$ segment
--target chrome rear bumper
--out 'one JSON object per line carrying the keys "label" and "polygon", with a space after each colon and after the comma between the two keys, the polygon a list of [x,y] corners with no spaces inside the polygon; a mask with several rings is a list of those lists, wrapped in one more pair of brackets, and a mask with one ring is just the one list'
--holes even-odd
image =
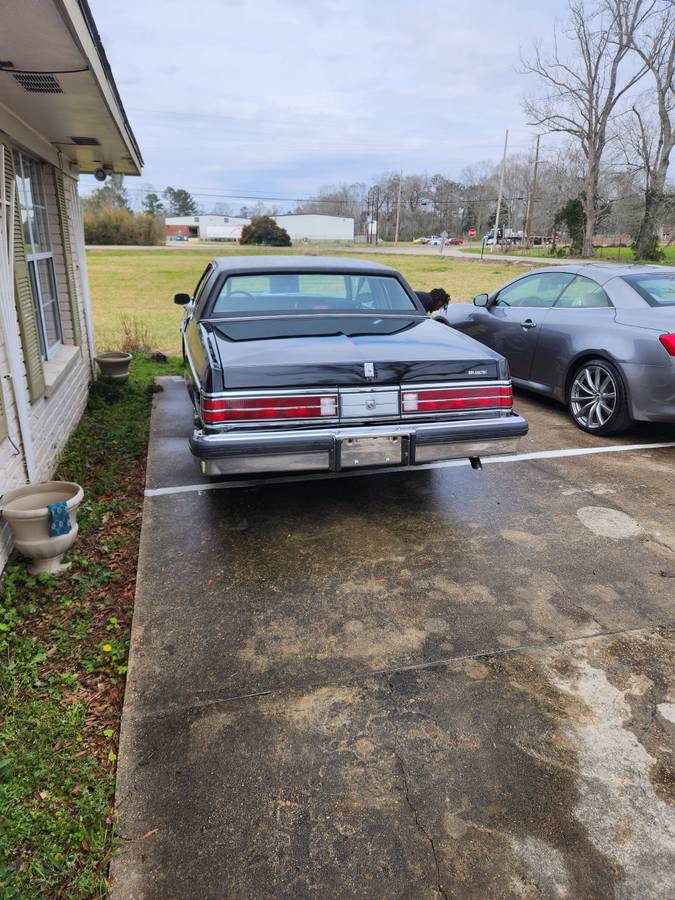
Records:
{"label": "chrome rear bumper", "polygon": [[190,439],[190,449],[204,475],[222,475],[296,471],[339,471],[358,467],[411,466],[441,460],[461,458],[472,459],[488,456],[516,453],[520,438],[528,433],[527,421],[516,414],[498,418],[392,425],[342,427],[246,432],[211,433],[195,430]]}

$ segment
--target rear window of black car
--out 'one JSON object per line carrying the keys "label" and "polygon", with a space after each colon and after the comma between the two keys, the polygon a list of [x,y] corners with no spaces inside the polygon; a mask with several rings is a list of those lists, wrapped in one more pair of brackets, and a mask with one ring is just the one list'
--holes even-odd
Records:
{"label": "rear window of black car", "polygon": [[272,313],[355,313],[416,311],[417,307],[396,277],[377,275],[362,275],[331,273],[294,273],[232,274],[224,281],[211,312],[212,316],[245,315],[262,315]]}
{"label": "rear window of black car", "polygon": [[624,276],[624,281],[628,282],[651,306],[675,306],[675,274],[651,274]]}

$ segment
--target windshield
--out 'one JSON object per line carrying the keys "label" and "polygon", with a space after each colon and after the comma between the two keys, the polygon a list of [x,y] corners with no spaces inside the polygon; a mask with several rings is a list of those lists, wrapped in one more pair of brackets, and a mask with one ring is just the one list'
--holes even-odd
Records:
{"label": "windshield", "polygon": [[362,312],[417,311],[416,305],[395,277],[376,275],[361,275],[322,273],[284,273],[272,274],[231,275],[225,281],[214,304],[212,315],[227,316],[233,314],[306,313],[321,312],[344,313]]}
{"label": "windshield", "polygon": [[652,306],[675,306],[675,274],[646,274],[644,275],[634,275],[625,277],[624,280],[633,286],[638,293]]}

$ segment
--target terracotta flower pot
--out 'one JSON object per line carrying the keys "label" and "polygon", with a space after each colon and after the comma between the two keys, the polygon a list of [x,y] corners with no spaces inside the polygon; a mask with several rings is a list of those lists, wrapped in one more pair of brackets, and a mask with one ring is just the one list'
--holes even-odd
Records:
{"label": "terracotta flower pot", "polygon": [[129,368],[132,358],[131,354],[119,351],[106,351],[96,355],[95,358],[100,370],[102,377],[109,379],[120,381],[127,381],[129,373]]}
{"label": "terracotta flower pot", "polygon": [[[65,570],[68,566],[61,563],[62,555],[73,545],[78,533],[77,510],[84,496],[82,488],[74,483],[55,481],[26,485],[7,492],[0,501],[0,511],[10,527],[16,549],[29,560],[28,569],[31,574],[47,573],[54,574]],[[60,501],[66,501],[72,529],[67,534],[50,537],[49,532],[49,516],[48,505]]]}

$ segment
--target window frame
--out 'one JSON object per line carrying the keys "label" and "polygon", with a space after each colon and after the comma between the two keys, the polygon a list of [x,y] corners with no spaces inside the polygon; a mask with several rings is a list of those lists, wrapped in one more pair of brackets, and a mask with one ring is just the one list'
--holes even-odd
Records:
{"label": "window frame", "polygon": [[654,298],[649,291],[640,284],[639,280],[645,278],[654,278],[658,280],[668,280],[673,278],[672,274],[664,272],[662,273],[652,271],[648,273],[644,273],[625,275],[620,275],[621,280],[630,286],[650,307],[659,309],[668,308],[672,308],[675,304],[671,303],[662,303]]}
{"label": "window frame", "polygon": [[[43,175],[43,165],[40,160],[15,147],[14,154],[15,177],[19,202],[18,214],[22,216],[22,229],[25,255],[35,312],[42,355],[45,360],[50,360],[63,344],[63,330],[54,262],[54,256],[49,224],[49,212],[46,196]],[[44,212],[45,237],[50,249],[35,252],[36,242],[34,229],[35,215],[31,216],[27,214],[40,207]],[[44,297],[41,283],[38,262],[47,261],[48,278],[53,292],[53,299]],[[50,343],[48,337],[46,307],[52,305],[57,338]],[[31,201],[29,205],[26,187],[26,169],[31,182]],[[35,204],[36,186],[40,194],[41,203]],[[23,212],[26,212],[26,222],[23,221]],[[26,236],[26,225],[30,241]]]}
{"label": "window frame", "polygon": [[[577,277],[575,273],[565,271],[561,272],[551,271],[541,272],[529,273],[501,288],[496,296],[496,300],[495,307],[507,309],[548,309],[553,308],[560,297],[566,289]],[[500,307],[500,296],[507,290],[511,288],[515,288],[527,281],[542,278],[560,276],[558,275],[568,276],[570,280],[562,287],[555,298],[550,304],[537,306],[513,305],[505,303]]]}
{"label": "window frame", "polygon": [[[614,308],[614,307],[607,293],[599,283],[589,276],[578,273],[573,280],[566,285],[556,300],[553,306],[557,309],[584,310],[598,310]],[[606,302],[604,306],[565,306],[559,305],[568,289],[572,287],[576,282],[581,280],[591,282],[602,294],[605,298]]]}
{"label": "window frame", "polygon": [[[224,321],[242,318],[271,318],[291,314],[295,316],[327,317],[362,316],[367,317],[377,313],[378,317],[426,317],[426,313],[420,301],[401,276],[396,272],[364,271],[357,268],[344,270],[305,268],[300,266],[291,270],[283,268],[219,271],[218,277],[209,283],[208,298],[204,305],[200,321]],[[334,275],[354,277],[370,277],[389,278],[396,281],[412,304],[409,310],[360,310],[338,311],[318,310],[302,312],[295,310],[281,310],[253,312],[218,312],[215,308],[226,281],[232,277],[251,276],[290,275]]]}

